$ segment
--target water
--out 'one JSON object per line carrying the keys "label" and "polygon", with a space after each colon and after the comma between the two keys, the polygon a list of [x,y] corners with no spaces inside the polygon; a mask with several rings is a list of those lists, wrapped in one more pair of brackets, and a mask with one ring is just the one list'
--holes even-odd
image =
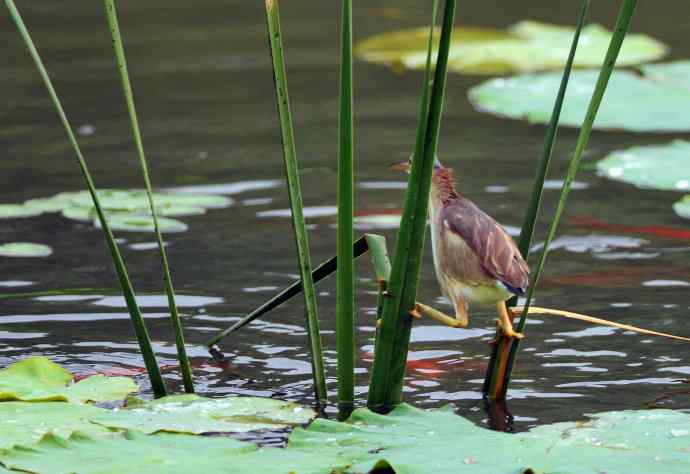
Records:
{"label": "water", "polygon": [[[177,289],[200,394],[213,396],[232,394],[271,396],[309,403],[311,386],[302,304],[296,299],[222,344],[231,362],[221,365],[210,362],[201,342],[295,280],[296,272],[286,189],[282,184],[282,164],[261,2],[179,2],[122,2],[120,14],[153,180],[160,187],[208,186],[205,191],[233,194],[234,206],[183,219],[191,230],[166,237]],[[588,168],[580,174],[535,303],[599,316],[660,331],[687,335],[688,241],[626,232],[626,226],[687,226],[670,208],[677,194],[642,190],[601,179]],[[132,374],[148,389],[126,311],[117,298],[116,282],[102,237],[96,228],[54,215],[3,221],[0,240],[45,243],[54,247],[54,256],[42,259],[3,259],[1,293],[63,290],[63,296],[3,299],[0,308],[0,366],[32,354],[43,354],[81,374],[99,372]],[[543,316],[530,321],[510,393],[509,407],[517,429],[548,422],[575,419],[596,411],[644,408],[649,404],[690,409],[685,380],[690,372],[685,344]],[[19,4],[76,127],[88,161],[100,187],[141,187],[141,183],[101,5],[83,1]],[[295,0],[283,6],[283,24],[305,204],[314,210],[309,222],[314,263],[335,253],[335,201],[338,68],[336,3]],[[439,155],[458,172],[462,191],[510,229],[519,227],[545,128],[475,113],[467,103],[465,91],[483,78],[452,75],[449,79],[447,108]],[[16,202],[83,187],[67,141],[13,26],[4,12],[0,24],[4,73],[0,78],[3,100],[0,109],[0,202]],[[414,138],[420,72],[397,75],[383,67],[356,62],[357,208],[362,214],[389,214],[402,205],[401,177],[388,172],[386,164],[408,157]],[[487,419],[479,396],[495,315],[473,312],[469,330],[449,329],[423,320],[414,326],[406,400],[429,408],[453,401],[463,414],[479,422]],[[151,234],[121,233],[123,251],[138,291],[148,295],[143,308],[166,378],[176,387],[182,385],[174,367],[174,344],[163,301],[161,276]],[[376,0],[355,9],[356,38],[426,22],[428,12],[414,1],[390,3]],[[503,26],[526,17],[571,24],[577,12],[550,8],[548,2],[503,5],[498,13],[482,2],[470,2],[458,11],[461,23]],[[358,395],[364,400],[374,328],[375,287],[367,257],[358,262]],[[689,55],[685,24],[665,21],[687,13],[681,3],[664,5],[665,15],[641,3],[632,30],[652,34],[672,46],[672,59]],[[318,286],[330,391],[335,390],[334,280]],[[585,165],[620,147],[661,142],[677,137],[594,132]],[[451,311],[440,297],[427,251],[419,299]],[[554,177],[561,176],[577,135],[574,130],[561,130],[555,154]],[[592,19],[611,25],[614,5],[595,4]],[[551,214],[559,183],[554,180],[547,190],[545,212]],[[388,221],[382,230],[393,248],[395,233]],[[620,225],[607,230],[582,217]],[[546,222],[538,227],[538,238],[543,238]]]}

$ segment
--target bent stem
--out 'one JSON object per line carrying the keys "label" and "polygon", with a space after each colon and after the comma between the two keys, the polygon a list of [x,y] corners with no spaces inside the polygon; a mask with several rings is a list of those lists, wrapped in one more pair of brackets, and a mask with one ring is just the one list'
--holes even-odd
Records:
{"label": "bent stem", "polygon": [[6,5],[26,45],[57,112],[75,153],[76,158],[91,197],[113,261],[124,298],[126,302],[142,356],[144,360],[154,394],[158,397],[164,397],[167,393],[144,320],[137,304],[133,287],[118,247],[116,243],[105,215],[102,209],[95,185],[70,124],[44,65],[27,29],[15,5],[13,0],[5,0]]}
{"label": "bent stem", "polygon": [[[560,116],[580,36],[589,8],[590,0],[583,0],[577,24],[572,41],[569,54],[554,105],[548,129],[545,138],[541,157],[538,164],[532,193],[523,222],[518,245],[520,251],[524,259],[528,259],[535,227],[542,201],[544,181],[548,174]],[[491,400],[500,397],[502,382],[507,365],[511,342],[510,338],[502,337],[500,330],[497,334],[497,343],[494,345],[485,377],[483,388],[483,395]],[[517,302],[517,296],[507,302],[508,307],[514,307]]]}
{"label": "bent stem", "polygon": [[282,145],[292,216],[292,222],[295,236],[300,274],[303,285],[311,355],[312,372],[314,381],[315,397],[318,405],[326,403],[327,397],[321,340],[319,326],[315,289],[312,277],[308,240],[303,211],[303,207],[289,98],[283,51],[278,4],[277,0],[265,0],[269,48],[271,56],[282,140]]}
{"label": "bent stem", "polygon": [[[546,237],[538,265],[528,292],[522,313],[516,331],[522,331],[526,323],[526,317],[529,312],[529,308],[544,267],[549,248],[553,240],[568,197],[571,185],[579,169],[582,156],[587,146],[593,125],[626,34],[636,5],[636,0],[623,0],[619,10],[614,31],[590,101],[566,175],[557,206]],[[499,398],[505,397],[519,347],[519,341],[511,344],[510,351],[505,371],[496,393]]]}
{"label": "bent stem", "polygon": [[116,60],[129,115],[134,139],[140,163],[158,246],[164,276],[164,280],[171,321],[175,335],[177,354],[184,386],[186,393],[194,393],[194,386],[192,372],[185,345],[184,334],[175,299],[175,294],[166,251],[159,225],[156,207],[154,200],[147,162],[144,151],[135,105],[124,49],[118,22],[115,0],[104,0],[105,11],[112,37]]}

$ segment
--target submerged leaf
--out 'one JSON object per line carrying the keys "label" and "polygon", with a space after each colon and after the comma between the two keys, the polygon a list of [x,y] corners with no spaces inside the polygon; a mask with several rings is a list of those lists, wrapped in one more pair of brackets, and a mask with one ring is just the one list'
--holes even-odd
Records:
{"label": "submerged leaf", "polygon": [[614,151],[597,163],[597,171],[608,178],[633,184],[639,187],[664,190],[686,191],[690,189],[690,142],[679,140],[662,145],[633,147],[623,150]]}
{"label": "submerged leaf", "polygon": [[[614,71],[594,124],[594,129],[625,130],[636,132],[669,132],[690,130],[690,116],[687,112],[690,108],[690,60],[641,66],[642,75],[622,70]],[[507,78],[491,79],[471,88],[468,94],[471,101],[478,110],[506,117],[526,120],[531,123],[548,123],[556,94],[561,80],[561,73],[526,74]],[[560,122],[562,126],[581,127],[598,74],[597,70],[572,71]],[[628,43],[627,36],[623,50]]]}
{"label": "submerged leaf", "polygon": [[137,391],[137,386],[130,378],[122,377],[107,377],[96,375],[83,379],[76,384],[72,384],[74,377],[70,372],[45,357],[29,357],[13,364],[0,371],[0,401],[8,400],[40,402],[45,401],[66,401],[80,403],[91,401],[100,402],[119,400],[123,399],[126,395]]}
{"label": "submerged leaf", "polygon": [[[535,71],[561,68],[565,65],[574,31],[569,27],[529,21],[522,21],[512,26],[506,31],[487,28],[459,27],[454,30],[452,40],[448,66],[450,71],[468,74],[498,74]],[[367,61],[386,63],[396,68],[419,69],[425,68],[428,28],[416,28],[377,35],[360,42],[356,49],[356,54]],[[583,28],[574,63],[574,67],[597,67],[601,65],[612,33],[599,25],[591,24]],[[636,65],[663,57],[668,50],[664,44],[646,35],[630,34],[626,38],[617,62],[619,66]],[[435,40],[437,45],[439,33],[437,31]]]}
{"label": "submerged leaf", "polygon": [[213,432],[241,432],[284,428],[288,426],[306,424],[317,415],[314,411],[296,404],[268,398],[250,397],[231,397],[220,399],[210,399],[191,394],[170,396],[149,402],[142,402],[131,405],[124,409],[97,417],[93,421],[109,428],[133,429],[150,434],[163,431],[168,432],[199,434]]}
{"label": "submerged leaf", "polygon": [[46,245],[26,242],[17,242],[13,243],[8,243],[0,245],[0,256],[5,257],[46,257],[52,255],[52,248]]}

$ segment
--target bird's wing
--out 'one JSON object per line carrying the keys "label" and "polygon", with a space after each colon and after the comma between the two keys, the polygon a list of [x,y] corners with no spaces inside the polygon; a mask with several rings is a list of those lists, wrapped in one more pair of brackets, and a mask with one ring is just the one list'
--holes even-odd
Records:
{"label": "bird's wing", "polygon": [[529,269],[513,239],[499,224],[470,201],[464,198],[460,198],[444,208],[440,217],[444,226],[453,233],[463,239],[477,256],[485,273],[491,277],[502,282],[514,293],[523,294],[529,283]]}

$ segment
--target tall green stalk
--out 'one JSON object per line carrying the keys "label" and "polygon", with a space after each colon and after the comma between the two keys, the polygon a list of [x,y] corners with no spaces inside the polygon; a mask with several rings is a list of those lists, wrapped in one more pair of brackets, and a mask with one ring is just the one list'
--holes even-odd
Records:
{"label": "tall green stalk", "polygon": [[352,23],[352,0],[342,0],[341,25],[340,94],[339,142],[338,165],[338,197],[337,255],[340,263],[337,270],[336,315],[337,381],[339,419],[346,419],[354,409],[354,372],[355,350],[355,279],[353,253],[353,174],[353,122]]}
{"label": "tall green stalk", "polygon": [[277,103],[280,120],[283,153],[295,236],[300,274],[304,289],[305,306],[308,328],[316,403],[322,404],[327,401],[327,397],[323,359],[315,290],[311,269],[308,240],[303,211],[303,207],[289,98],[283,51],[279,14],[278,0],[265,0],[269,48],[271,54]]}
{"label": "tall green stalk", "polygon": [[144,151],[135,105],[132,88],[129,77],[126,59],[118,22],[115,0],[104,0],[105,11],[112,37],[116,60],[122,84],[123,91],[126,101],[134,139],[137,150],[158,245],[164,277],[165,288],[170,312],[170,316],[176,341],[177,354],[185,390],[188,394],[194,392],[194,383],[190,363],[187,355],[183,330],[176,303],[174,289],[166,251],[159,225],[156,207],[154,200],[147,162]]}
{"label": "tall green stalk", "polygon": [[[524,329],[529,308],[543,270],[550,246],[555,236],[558,225],[563,212],[572,183],[579,169],[582,156],[587,146],[593,125],[607,87],[610,78],[636,6],[636,0],[622,0],[613,34],[590,101],[566,175],[557,206],[546,237],[540,259],[527,295],[526,300],[517,328],[518,332]],[[511,348],[501,395],[505,396],[520,343],[514,343]]]}
{"label": "tall green stalk", "polygon": [[15,5],[13,0],[4,0],[7,7],[26,45],[42,79],[75,153],[77,161],[92,199],[102,229],[117,273],[119,282],[127,305],[139,345],[147,370],[154,394],[158,397],[166,395],[167,391],[154,353],[146,326],[136,301],[134,290],[118,248],[99,200],[95,185],[70,124],[38,52],[24,23]]}
{"label": "tall green stalk", "polygon": [[[553,149],[558,129],[559,120],[581,32],[585,22],[591,0],[583,0],[575,31],[559,88],[554,105],[541,156],[536,171],[532,194],[525,214],[518,244],[521,253],[524,259],[527,260],[533,238],[534,230],[541,206],[544,182],[549,171]],[[501,395],[496,392],[502,390],[502,382],[511,346],[514,342],[509,338],[499,337],[494,346],[485,377],[483,392],[486,398],[495,399]],[[508,302],[508,307],[514,307],[517,302],[517,296]]]}
{"label": "tall green stalk", "polygon": [[[431,26],[427,58],[427,66],[424,79],[416,146],[406,193],[404,210],[397,239],[395,256],[387,293],[383,303],[382,324],[377,339],[375,356],[369,390],[368,405],[372,410],[385,411],[401,401],[411,326],[411,317],[409,313],[415,302],[425,236],[430,186],[440,127],[447,73],[448,55],[456,8],[456,0],[446,0],[445,8],[433,84],[429,95],[428,91],[430,74],[434,21]],[[436,1],[434,1],[434,20],[436,11]]]}

